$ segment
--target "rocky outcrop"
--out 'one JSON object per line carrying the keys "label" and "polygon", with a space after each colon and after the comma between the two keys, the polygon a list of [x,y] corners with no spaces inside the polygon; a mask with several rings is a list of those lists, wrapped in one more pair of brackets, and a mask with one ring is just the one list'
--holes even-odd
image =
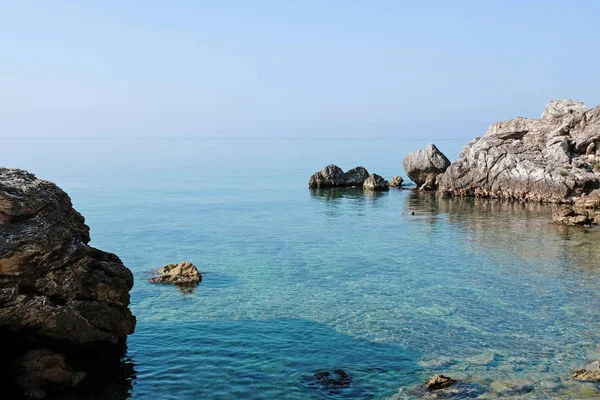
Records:
{"label": "rocky outcrop", "polygon": [[[0,168],[0,337],[15,344],[10,353],[16,355],[45,348],[57,348],[62,353],[72,350],[110,347],[122,344],[135,328],[135,319],[128,308],[130,299],[129,292],[133,285],[133,276],[116,255],[93,248],[87,244],[90,240],[89,229],[81,215],[73,209],[69,196],[53,183],[39,179],[26,171]],[[26,358],[21,360],[21,366],[29,365]],[[48,360],[52,358],[61,365],[59,359],[48,356]],[[12,361],[3,358],[4,363]]]}
{"label": "rocky outcrop", "polygon": [[339,187],[361,187],[370,175],[364,167],[360,166],[351,169],[344,173],[342,169],[335,165],[332,164],[325,167],[320,171],[312,175],[309,181],[309,187],[312,188]]}
{"label": "rocky outcrop", "polygon": [[389,189],[388,181],[379,175],[375,174],[371,174],[364,182],[363,187],[365,190],[378,191],[384,191]]}
{"label": "rocky outcrop", "polygon": [[400,188],[402,186],[403,182],[403,178],[399,176],[394,176],[389,182],[389,186],[392,187]]}
{"label": "rocky outcrop", "polygon": [[595,361],[586,366],[586,368],[581,370],[575,371],[572,375],[573,379],[580,381],[593,382],[600,382],[600,361]]}
{"label": "rocky outcrop", "polygon": [[410,153],[403,158],[403,166],[408,176],[417,186],[418,190],[435,190],[438,186],[438,178],[451,164],[447,157],[439,151],[439,149],[433,144],[429,144],[426,148]]}
{"label": "rocky outcrop", "polygon": [[600,140],[600,106],[588,110],[582,102],[570,100],[554,100],[547,105],[540,119],[528,119],[521,117],[492,124],[485,136],[473,140],[465,146],[458,160],[453,162],[443,175],[438,176],[439,190],[444,193],[459,195],[564,203],[576,202],[585,195],[600,187],[600,177],[597,173],[600,169],[600,149],[597,145]]}
{"label": "rocky outcrop", "polygon": [[563,225],[578,226],[588,226],[597,223],[595,219],[591,216],[589,212],[584,210],[577,210],[571,207],[567,206],[559,209],[553,213],[553,219],[555,223]]}
{"label": "rocky outcrop", "polygon": [[198,284],[202,280],[202,276],[198,271],[195,265],[188,261],[184,261],[178,264],[169,264],[157,270],[157,276],[149,279],[149,283],[160,283],[180,285]]}
{"label": "rocky outcrop", "polygon": [[432,390],[438,390],[446,388],[453,385],[459,381],[449,377],[443,375],[437,374],[428,380],[424,385],[427,389]]}

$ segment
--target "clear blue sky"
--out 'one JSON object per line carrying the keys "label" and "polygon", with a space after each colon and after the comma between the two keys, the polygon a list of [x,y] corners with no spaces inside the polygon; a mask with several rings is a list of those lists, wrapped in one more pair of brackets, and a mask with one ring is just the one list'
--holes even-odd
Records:
{"label": "clear blue sky", "polygon": [[600,102],[599,1],[590,1],[358,1],[343,0],[273,1],[6,1],[0,0],[0,136],[244,136],[323,137],[470,138],[482,134],[491,122],[520,115],[537,118],[548,99],[575,98],[594,106]]}

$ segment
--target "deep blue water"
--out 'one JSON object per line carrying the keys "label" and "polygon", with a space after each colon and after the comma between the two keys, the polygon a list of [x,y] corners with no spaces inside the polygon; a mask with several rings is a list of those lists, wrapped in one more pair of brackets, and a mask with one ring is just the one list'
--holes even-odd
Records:
{"label": "deep blue water", "polygon": [[[400,159],[408,152],[423,147],[427,141],[361,140],[274,140],[4,139],[0,141],[0,164],[26,169],[65,188],[91,227],[92,245],[118,254],[135,275],[131,307],[139,322],[135,333],[129,338],[127,360],[133,367],[131,398],[136,399],[340,399],[410,398],[419,394],[413,391],[435,372],[449,375],[474,385],[471,394],[489,398],[513,394],[534,398],[562,397],[587,398],[600,395],[599,386],[571,381],[569,373],[600,357],[600,232],[553,226],[550,206],[513,204],[471,199],[442,199],[398,189],[375,195],[356,190],[308,190],[308,176],[332,162],[346,169],[360,165],[387,178],[404,173]],[[192,261],[204,274],[204,280],[193,293],[183,293],[175,287],[150,285],[146,281],[153,269],[182,260]],[[343,368],[353,379],[349,388],[331,389],[318,384],[312,376],[316,371]],[[464,141],[436,141],[437,146],[451,158],[457,158]]]}

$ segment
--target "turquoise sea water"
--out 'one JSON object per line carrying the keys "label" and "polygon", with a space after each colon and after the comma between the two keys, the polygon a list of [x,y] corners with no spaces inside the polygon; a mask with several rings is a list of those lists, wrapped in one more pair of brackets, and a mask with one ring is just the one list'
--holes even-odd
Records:
{"label": "turquoise sea water", "polygon": [[[128,339],[128,382],[115,398],[152,399],[351,399],[412,398],[424,394],[417,389],[432,374],[441,373],[460,379],[467,384],[454,398],[476,397],[489,398],[516,395],[526,398],[590,398],[600,395],[600,386],[572,381],[569,373],[600,357],[600,231],[559,227],[551,224],[551,206],[511,204],[473,199],[445,199],[398,189],[374,195],[357,190],[308,190],[308,176],[332,162],[346,169],[359,165],[384,176],[405,175],[400,161],[407,152],[423,147],[428,141],[358,140],[274,140],[4,139],[0,141],[0,164],[26,169],[65,188],[91,227],[92,245],[118,254],[135,275],[131,307],[138,320],[136,332]],[[193,293],[184,293],[175,287],[147,284],[153,269],[182,260],[192,261],[204,274],[204,280]],[[348,388],[327,388],[312,378],[316,371],[343,368],[353,379]],[[451,158],[457,158],[464,141],[436,141],[437,146]]]}

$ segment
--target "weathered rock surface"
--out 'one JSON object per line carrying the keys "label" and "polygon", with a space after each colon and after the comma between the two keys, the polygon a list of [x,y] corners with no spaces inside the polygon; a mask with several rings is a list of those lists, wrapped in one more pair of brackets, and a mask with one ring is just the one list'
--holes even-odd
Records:
{"label": "weathered rock surface", "polygon": [[436,374],[423,385],[430,390],[438,390],[446,388],[453,385],[459,381],[443,375]]}
{"label": "weathered rock surface", "polygon": [[586,366],[586,368],[581,370],[575,371],[572,376],[575,380],[581,381],[594,382],[600,382],[600,361],[595,361]]}
{"label": "weathered rock surface", "polygon": [[402,186],[403,182],[403,178],[399,176],[394,176],[389,182],[389,186],[392,187],[400,188]]}
{"label": "weathered rock surface", "polygon": [[[133,276],[116,255],[93,248],[87,244],[90,240],[89,229],[81,215],[73,209],[69,196],[53,183],[38,179],[34,175],[22,170],[0,168],[0,338],[15,344],[10,353],[17,353],[22,348],[22,354],[33,349],[48,348],[58,348],[65,351],[116,346],[122,344],[135,327],[135,318],[129,310],[129,291],[133,285]],[[44,360],[54,360],[58,366],[62,365],[58,358],[48,356]],[[30,358],[24,357],[19,365],[25,365]],[[2,358],[1,363],[11,362]]]}
{"label": "weathered rock surface", "polygon": [[439,151],[439,149],[433,144],[429,144],[426,148],[410,153],[403,158],[403,165],[408,176],[417,186],[421,190],[435,190],[438,186],[438,178],[451,164],[447,157]]}
{"label": "weathered rock surface", "polygon": [[333,164],[325,167],[320,171],[312,175],[309,181],[309,188],[342,187],[361,187],[370,175],[364,167],[360,166],[351,169],[344,173],[342,169]]}
{"label": "weathered rock surface", "polygon": [[381,191],[389,189],[388,181],[379,175],[375,174],[371,174],[365,181],[362,187],[366,190]]}
{"label": "weathered rock surface", "polygon": [[184,261],[178,264],[169,264],[157,270],[157,276],[149,279],[150,283],[161,283],[181,285],[196,284],[200,282],[202,278],[195,265],[188,261]]}
{"label": "weathered rock surface", "polygon": [[458,160],[453,162],[443,175],[438,176],[439,191],[449,194],[511,199],[564,203],[576,202],[580,197],[600,187],[600,176],[596,172],[600,166],[600,156],[598,142],[600,142],[600,106],[588,110],[583,103],[572,100],[554,100],[547,105],[540,119],[528,119],[521,117],[492,124],[485,136],[473,140],[464,147]]}

